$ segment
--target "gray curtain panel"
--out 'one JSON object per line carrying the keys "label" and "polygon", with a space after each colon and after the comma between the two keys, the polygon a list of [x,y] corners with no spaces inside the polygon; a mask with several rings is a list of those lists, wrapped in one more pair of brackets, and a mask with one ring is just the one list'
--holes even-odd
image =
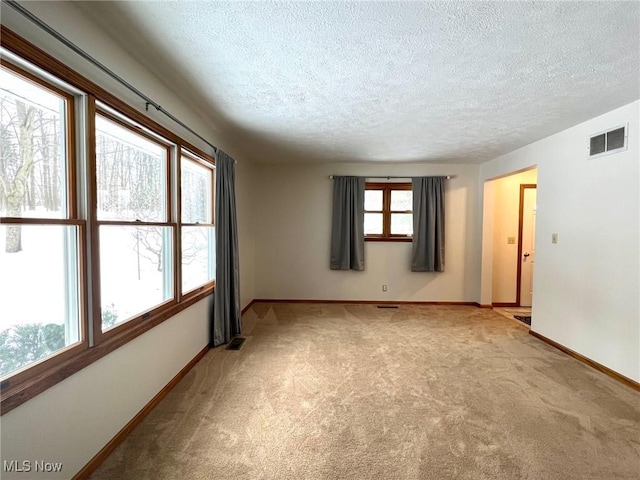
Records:
{"label": "gray curtain panel", "polygon": [[331,270],[353,270],[360,271],[364,270],[364,203],[365,177],[335,176],[334,181],[330,264]]}
{"label": "gray curtain panel", "polygon": [[216,282],[214,300],[214,310],[213,323],[211,327],[211,345],[216,346],[228,343],[233,336],[240,334],[242,329],[241,319],[239,279],[239,258],[235,190],[235,169],[234,160],[219,149],[216,155],[215,223],[216,243]]}
{"label": "gray curtain panel", "polygon": [[446,177],[416,177],[412,179],[413,201],[413,224],[412,259],[411,270],[415,272],[444,272],[444,247],[445,235],[444,231],[445,215],[444,188]]}

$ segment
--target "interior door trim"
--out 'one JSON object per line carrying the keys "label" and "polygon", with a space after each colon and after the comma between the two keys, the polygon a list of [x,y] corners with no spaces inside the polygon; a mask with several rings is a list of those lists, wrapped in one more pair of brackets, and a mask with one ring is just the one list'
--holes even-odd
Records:
{"label": "interior door trim", "polygon": [[522,257],[523,253],[522,244],[523,222],[524,210],[524,195],[526,189],[537,189],[537,184],[520,184],[519,209],[518,241],[517,271],[516,301],[517,306],[520,306],[521,302],[521,285],[522,263]]}

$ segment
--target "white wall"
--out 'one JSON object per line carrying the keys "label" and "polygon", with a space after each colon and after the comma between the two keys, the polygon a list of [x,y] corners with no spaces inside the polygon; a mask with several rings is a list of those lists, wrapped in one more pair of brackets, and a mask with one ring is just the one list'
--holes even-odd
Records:
{"label": "white wall", "polygon": [[[549,338],[636,381],[640,381],[640,212],[639,127],[640,101],[632,103],[481,165],[480,173],[483,181],[536,165],[538,169],[536,238],[536,267],[534,273],[534,288],[532,329]],[[588,160],[588,139],[590,135],[629,122],[629,142],[627,151],[593,160]],[[559,244],[551,244],[552,233],[558,233]]]}
{"label": "white wall", "polygon": [[[369,164],[290,165],[286,164],[257,165],[257,197],[261,199],[256,208],[256,297],[270,299],[388,300],[395,301],[477,301],[479,293],[480,251],[479,220],[476,214],[478,197],[478,165],[394,164],[374,163]],[[456,175],[446,183],[445,273],[410,272],[411,243],[365,242],[365,272],[333,271],[329,269],[332,191],[332,181],[328,178],[330,174],[361,175]],[[388,292],[382,292],[382,284],[388,285]]]}
{"label": "white wall", "polygon": [[[65,463],[61,475],[46,478],[70,478],[81,468],[208,343],[208,319],[212,301],[208,297],[8,413],[0,417],[2,451],[0,460],[43,460]],[[253,165],[234,153],[234,146],[228,143],[218,128],[198,115],[158,79],[151,74],[80,14],[75,7],[63,2],[25,2],[26,8],[134,85],[212,142],[238,159],[236,178],[241,269],[242,307],[254,298],[254,232],[252,206]],[[110,81],[88,64],[3,4],[1,23],[48,52],[137,108],[144,112],[144,103]],[[169,120],[151,110],[149,116],[202,149],[211,153],[211,149],[195,137],[179,129]],[[16,478],[40,478],[32,472],[28,474],[16,474]],[[1,478],[14,478],[4,473]]]}
{"label": "white wall", "polygon": [[482,307],[492,307],[493,295],[492,291],[493,283],[493,258],[494,236],[495,193],[495,182],[491,181],[485,182],[481,191],[482,196],[480,202],[482,207],[477,214],[482,217],[482,241],[481,264],[480,293],[480,298],[479,302]]}

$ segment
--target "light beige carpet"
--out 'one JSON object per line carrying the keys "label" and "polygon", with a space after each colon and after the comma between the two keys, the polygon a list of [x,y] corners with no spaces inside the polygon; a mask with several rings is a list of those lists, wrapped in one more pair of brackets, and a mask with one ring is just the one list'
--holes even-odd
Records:
{"label": "light beige carpet", "polygon": [[472,307],[402,306],[397,310],[365,305],[256,304],[244,317],[246,342],[240,351],[212,350],[97,470],[92,479],[442,479],[566,480],[638,479],[640,470],[640,394],[539,341],[515,323],[490,310]]}

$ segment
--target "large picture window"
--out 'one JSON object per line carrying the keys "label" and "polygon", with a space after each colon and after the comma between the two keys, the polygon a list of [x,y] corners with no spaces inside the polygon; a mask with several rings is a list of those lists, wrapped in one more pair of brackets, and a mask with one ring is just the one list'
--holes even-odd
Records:
{"label": "large picture window", "polygon": [[70,148],[73,128],[74,97],[66,92],[16,67],[3,64],[0,70],[0,365],[0,377],[5,377],[83,342],[81,301],[83,297],[80,269],[81,248],[79,239],[83,232],[84,222],[77,218],[76,194],[73,188],[74,159]]}
{"label": "large picture window", "polygon": [[0,78],[0,410],[2,415],[212,293],[215,267],[213,198],[215,163],[211,156],[70,69],[3,27]]}
{"label": "large picture window", "polygon": [[412,195],[411,183],[367,183],[365,187],[365,205],[364,224],[365,240],[394,241],[411,241],[413,232]]}

